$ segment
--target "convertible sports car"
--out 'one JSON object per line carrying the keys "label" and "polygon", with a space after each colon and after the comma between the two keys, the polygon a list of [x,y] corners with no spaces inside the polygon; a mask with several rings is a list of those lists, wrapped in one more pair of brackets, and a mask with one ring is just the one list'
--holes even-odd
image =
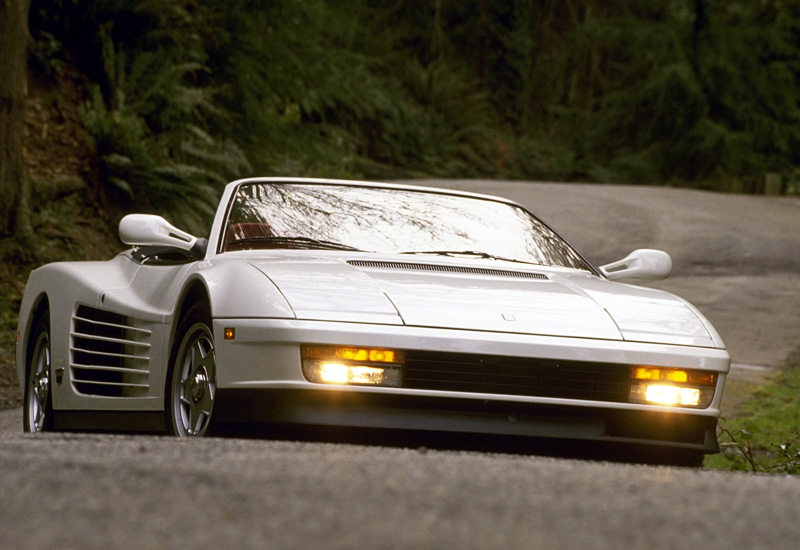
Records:
{"label": "convertible sports car", "polygon": [[547,225],[520,206],[505,199],[446,190],[376,183],[288,178],[264,178],[235,181],[225,188],[208,240],[194,237],[151,215],[130,214],[119,223],[120,240],[133,247],[107,262],[55,262],[30,274],[20,312],[16,356],[24,397],[24,430],[34,432],[53,429],[158,430],[181,436],[202,436],[217,422],[273,423],[420,430],[603,442],[661,451],[674,463],[697,464],[705,453],[718,452],[715,432],[729,357],[717,332],[693,306],[672,294],[611,281],[623,277],[662,278],[670,274],[671,260],[665,252],[639,249],[621,261],[596,269]]}

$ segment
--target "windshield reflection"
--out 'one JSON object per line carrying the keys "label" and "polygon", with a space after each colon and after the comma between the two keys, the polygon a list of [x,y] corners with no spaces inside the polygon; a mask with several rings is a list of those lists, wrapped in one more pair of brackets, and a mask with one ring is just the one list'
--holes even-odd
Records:
{"label": "windshield reflection", "polygon": [[522,208],[497,201],[412,190],[340,185],[271,182],[242,185],[234,196],[221,246],[222,251],[274,248],[356,249],[362,251],[386,253],[425,253],[455,255],[462,253],[474,257],[495,257],[548,266],[560,266],[592,271],[585,261],[549,228]]}

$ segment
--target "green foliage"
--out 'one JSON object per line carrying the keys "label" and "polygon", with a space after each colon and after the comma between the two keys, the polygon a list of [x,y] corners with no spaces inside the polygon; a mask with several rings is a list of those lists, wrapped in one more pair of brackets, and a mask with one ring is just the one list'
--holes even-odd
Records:
{"label": "green foliage", "polygon": [[790,175],[787,183],[786,190],[786,195],[800,195],[800,168],[795,168]]}
{"label": "green foliage", "polygon": [[[231,84],[222,91],[222,100],[231,112],[247,113],[247,147],[261,172],[279,173],[288,167],[282,159],[287,153],[330,171],[358,171],[360,156],[388,165],[437,174],[477,173],[488,155],[485,135],[491,132],[487,96],[470,84],[470,74],[443,63],[424,65],[415,59],[396,59],[391,47],[395,30],[385,27],[381,12],[367,10],[362,2],[347,2],[347,17],[324,1],[297,3],[281,2],[253,11],[247,2],[239,2],[235,10],[225,1],[224,9],[208,3],[219,15],[218,23],[224,28],[237,29],[237,34],[223,34],[214,46],[209,59],[227,62],[212,65],[212,72]],[[339,167],[330,167],[331,157],[335,157]],[[374,51],[383,51],[384,57],[377,57]]]}
{"label": "green foliage", "polygon": [[769,172],[780,172],[792,191],[800,155],[800,5],[776,0],[574,0],[467,2],[372,0],[279,0],[263,3],[246,0],[34,0],[31,14],[32,58],[45,74],[74,63],[90,81],[86,117],[98,145],[102,181],[136,202],[184,205],[198,220],[223,180],[243,174],[356,176],[373,173],[390,175],[489,176],[573,180],[659,183],[731,179],[754,180]]}
{"label": "green foliage", "polygon": [[[140,209],[169,211],[172,220],[194,231],[204,231],[213,215],[221,188],[228,181],[249,171],[249,164],[240,148],[230,139],[212,137],[211,130],[222,112],[215,102],[211,88],[198,85],[199,76],[208,70],[200,60],[203,56],[195,43],[183,44],[170,37],[170,29],[162,17],[144,17],[155,10],[162,10],[165,5],[143,2],[122,3],[137,20],[152,21],[152,29],[141,22],[135,25],[141,33],[134,41],[106,32],[104,25],[98,25],[98,82],[89,85],[89,97],[82,111],[85,124],[94,143],[99,162],[99,177],[117,200],[123,199]],[[114,25],[124,23],[127,12],[114,13]],[[171,16],[180,15],[179,4],[173,2]]]}
{"label": "green foliage", "polygon": [[576,154],[571,176],[603,181],[659,182],[674,180],[699,180],[716,177],[761,177],[765,172],[778,171],[787,176],[800,163],[797,146],[800,139],[800,69],[798,20],[800,7],[783,3],[703,0],[673,2],[582,2],[544,3],[534,9],[534,54],[527,87],[524,111],[530,124],[540,127],[529,134],[535,140],[543,135]]}
{"label": "green foliage", "polygon": [[762,472],[780,474],[800,475],[800,432],[793,434],[792,439],[784,443],[778,444],[772,443],[765,448],[757,442],[756,437],[758,433],[742,428],[731,431],[726,428],[721,427],[719,435],[722,458],[726,462],[708,460],[708,467],[713,467],[741,471]]}
{"label": "green foliage", "polygon": [[492,163],[491,137],[497,132],[493,130],[494,114],[487,95],[471,82],[467,73],[438,60],[426,66],[415,60],[407,64],[399,75],[405,92],[409,95],[404,102],[396,105],[391,118],[386,119],[377,112],[371,127],[385,128],[377,143],[385,148],[381,156],[389,163],[410,164],[431,174],[444,175],[485,175],[495,168]]}
{"label": "green foliage", "polygon": [[794,365],[782,372],[768,384],[762,387],[744,404],[740,413],[737,417],[721,423],[718,437],[722,451],[721,456],[707,457],[705,467],[800,475],[800,400],[800,369],[796,356]]}
{"label": "green foliage", "polygon": [[55,38],[50,32],[43,31],[38,35],[36,39],[29,47],[29,62],[42,74],[51,77],[62,73],[66,64],[64,57],[63,47],[60,41]]}

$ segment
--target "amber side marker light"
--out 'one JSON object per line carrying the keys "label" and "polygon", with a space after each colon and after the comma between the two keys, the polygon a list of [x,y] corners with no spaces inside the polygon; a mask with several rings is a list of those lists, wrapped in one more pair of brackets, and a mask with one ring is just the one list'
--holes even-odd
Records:
{"label": "amber side marker light", "polygon": [[712,373],[697,371],[644,366],[637,366],[631,368],[631,378],[630,401],[636,403],[697,408],[705,408],[709,406],[713,398],[716,381],[716,375]]}
{"label": "amber side marker light", "polygon": [[235,339],[235,328],[224,328],[224,339],[227,340],[231,340]]}
{"label": "amber side marker light", "polygon": [[345,385],[364,385],[398,387],[402,384],[402,372],[404,361],[404,355],[402,351],[378,348],[369,348],[333,346],[302,345],[301,356],[303,373],[307,380],[317,383]]}

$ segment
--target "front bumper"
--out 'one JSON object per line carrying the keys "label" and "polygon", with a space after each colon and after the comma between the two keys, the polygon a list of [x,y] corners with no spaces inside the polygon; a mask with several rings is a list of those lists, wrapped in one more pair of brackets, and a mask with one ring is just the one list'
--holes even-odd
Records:
{"label": "front bumper", "polygon": [[557,406],[528,403],[397,395],[343,391],[289,390],[220,390],[214,412],[218,421],[224,423],[267,423],[285,425],[323,426],[497,435],[666,447],[712,453],[719,452],[716,437],[717,417],[662,412],[586,407]]}
{"label": "front bumper", "polygon": [[[220,421],[314,425],[491,434],[665,446],[707,452],[718,452],[715,432],[725,375],[729,368],[729,355],[722,349],[600,340],[369,324],[266,319],[214,319],[218,394],[216,414]],[[686,368],[713,372],[719,376],[715,394],[708,409],[691,409],[551,397],[393,388],[315,385],[303,378],[299,348],[301,344],[343,345],[548,359]],[[225,328],[235,328],[236,339],[224,340]]]}

